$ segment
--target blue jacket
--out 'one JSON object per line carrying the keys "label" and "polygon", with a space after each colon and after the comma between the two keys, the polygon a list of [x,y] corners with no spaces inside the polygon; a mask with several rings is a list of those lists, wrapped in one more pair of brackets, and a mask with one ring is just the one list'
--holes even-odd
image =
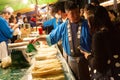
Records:
{"label": "blue jacket", "polygon": [[[62,45],[67,54],[70,55],[71,54],[70,51],[70,47],[68,39],[68,30],[67,29],[68,21],[67,21],[63,23],[48,35],[47,38],[46,38],[49,45],[52,45],[56,43],[60,40],[62,40]],[[84,20],[82,23],[81,28],[81,32],[80,45],[82,49],[87,51],[90,52],[91,50],[91,36],[90,35],[88,26],[87,21]]]}
{"label": "blue jacket", "polygon": [[59,19],[57,23],[56,18],[51,18],[53,19],[48,20],[43,23],[43,27],[46,28],[48,26],[53,26],[54,30],[58,25],[62,24],[59,22]]}
{"label": "blue jacket", "polygon": [[1,17],[0,18],[0,42],[5,41],[6,41],[7,43],[8,39],[12,38],[13,34],[13,31],[9,26],[6,20]]}

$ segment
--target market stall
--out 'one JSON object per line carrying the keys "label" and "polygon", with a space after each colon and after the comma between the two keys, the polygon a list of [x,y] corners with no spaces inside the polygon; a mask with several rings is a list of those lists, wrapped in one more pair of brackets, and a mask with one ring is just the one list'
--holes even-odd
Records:
{"label": "market stall", "polygon": [[[38,43],[31,45],[37,50],[28,50],[28,44],[30,49],[31,47],[28,41],[38,36],[32,34],[38,34],[38,32],[33,32],[29,35],[32,35],[32,37],[26,37],[22,40],[25,42],[23,42],[8,44],[9,50],[12,54],[11,53],[12,62],[18,61],[19,65],[16,66],[16,63],[14,66],[12,65],[4,69],[0,67],[0,79],[5,80],[54,80],[52,79],[57,80],[75,80],[73,75],[71,71],[61,53],[56,45],[54,45],[50,47],[42,42],[43,41],[37,42]],[[19,56],[21,56],[22,52],[20,55],[18,52],[13,54],[12,51],[15,50],[22,51],[23,53],[23,57],[25,57],[25,61],[22,60],[24,59],[22,58],[21,60]],[[27,64],[25,63],[25,64],[23,62],[29,62],[29,65],[25,66],[23,66]],[[39,37],[41,36],[45,36],[43,35],[39,35]],[[20,61],[24,61],[21,63]],[[30,53],[25,53],[28,52]],[[27,54],[27,58],[26,56]],[[20,60],[17,60],[18,59]]]}

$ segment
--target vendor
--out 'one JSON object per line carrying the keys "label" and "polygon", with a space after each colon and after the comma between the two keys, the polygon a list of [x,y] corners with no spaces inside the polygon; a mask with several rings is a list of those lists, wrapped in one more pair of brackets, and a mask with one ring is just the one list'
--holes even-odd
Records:
{"label": "vendor", "polygon": [[[58,2],[54,4],[52,8],[52,13],[50,14],[54,14],[54,18],[51,19],[44,22],[43,24],[43,28],[52,27],[54,28],[52,29],[54,29],[63,22],[65,22],[67,18],[66,19],[66,15],[64,7],[64,2]],[[50,31],[49,30],[49,32],[50,32]]]}
{"label": "vendor", "polygon": [[0,15],[0,59],[1,59],[7,56],[8,54],[7,47],[6,43],[8,43],[8,39],[12,38],[13,36],[13,32],[16,27],[15,26],[12,30],[10,27],[8,23],[9,22],[7,22],[11,15],[13,11],[14,10],[10,7],[7,7],[3,10],[2,15],[1,17]]}
{"label": "vendor", "polygon": [[60,25],[55,29],[48,35],[45,38],[44,36],[31,41],[31,43],[33,43],[39,40],[47,40],[48,44],[51,45],[55,44],[56,43],[60,40],[62,40],[62,45],[64,49],[64,51],[68,56],[68,63],[70,67],[73,72],[73,73],[76,78],[76,80],[90,80],[89,75],[88,66],[87,62],[84,57],[84,56],[80,54],[80,52],[78,48],[80,48],[89,52],[90,52],[90,44],[91,46],[90,41],[91,43],[90,38],[91,40],[88,26],[87,21],[83,20],[80,19],[79,11],[79,7],[73,2],[71,1],[67,1],[65,4],[65,9],[67,16],[68,20]]}

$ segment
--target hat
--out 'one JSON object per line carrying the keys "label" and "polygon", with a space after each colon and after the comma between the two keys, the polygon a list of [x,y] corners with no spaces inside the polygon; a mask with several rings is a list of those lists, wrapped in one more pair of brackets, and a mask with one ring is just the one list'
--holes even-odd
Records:
{"label": "hat", "polygon": [[7,6],[3,9],[3,13],[9,12],[11,14],[15,11],[12,9],[14,8]]}

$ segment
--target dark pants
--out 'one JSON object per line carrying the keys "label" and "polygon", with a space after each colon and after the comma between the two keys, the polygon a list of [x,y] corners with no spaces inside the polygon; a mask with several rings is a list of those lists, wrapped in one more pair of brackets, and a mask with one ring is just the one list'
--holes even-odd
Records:
{"label": "dark pants", "polygon": [[81,57],[77,58],[68,56],[68,63],[76,79],[77,80],[90,80],[88,67],[88,63],[86,59],[83,57]]}

